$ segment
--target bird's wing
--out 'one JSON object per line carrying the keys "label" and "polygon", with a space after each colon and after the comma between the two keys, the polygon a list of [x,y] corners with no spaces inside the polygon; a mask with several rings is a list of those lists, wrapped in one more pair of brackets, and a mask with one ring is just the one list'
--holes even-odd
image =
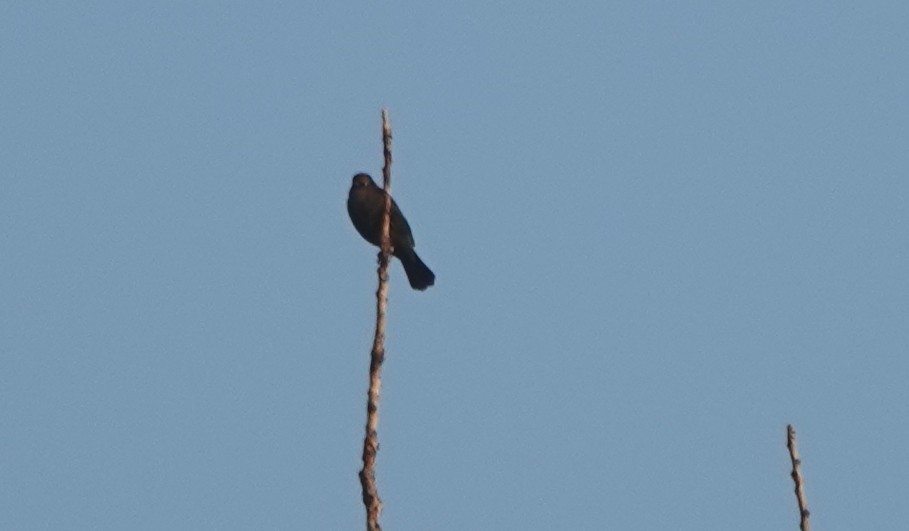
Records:
{"label": "bird's wing", "polygon": [[393,198],[392,200],[392,208],[390,224],[390,232],[395,235],[401,235],[407,238],[406,242],[410,247],[414,247],[415,243],[410,226],[398,207]]}

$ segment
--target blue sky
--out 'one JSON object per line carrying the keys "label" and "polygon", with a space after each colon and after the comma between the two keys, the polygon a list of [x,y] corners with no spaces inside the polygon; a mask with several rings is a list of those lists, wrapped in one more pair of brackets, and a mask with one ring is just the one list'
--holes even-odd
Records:
{"label": "blue sky", "polygon": [[902,2],[516,2],[439,4],[404,2],[334,4],[179,2],[3,3],[0,19],[0,529],[358,529],[364,525],[358,480],[375,291],[375,252],[353,231],[344,206],[352,174],[381,171],[380,108],[388,107],[395,135],[394,193],[414,230],[418,250],[438,278],[425,293],[410,291],[399,264],[393,264],[381,417],[378,480],[387,530],[796,529],[797,514],[785,447],[785,423],[797,425],[814,526],[824,530],[897,529],[908,521],[909,433],[909,206],[908,5]]}

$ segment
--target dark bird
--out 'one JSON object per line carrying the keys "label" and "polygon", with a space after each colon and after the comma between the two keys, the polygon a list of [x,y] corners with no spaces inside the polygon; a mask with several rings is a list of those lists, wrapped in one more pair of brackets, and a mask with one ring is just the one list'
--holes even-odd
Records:
{"label": "dark bird", "polygon": [[[368,174],[358,173],[353,178],[347,203],[348,213],[355,228],[364,239],[376,246],[381,246],[381,235],[386,193],[373,180]],[[415,244],[410,226],[395,202],[392,199],[389,232],[394,255],[401,261],[412,289],[423,290],[434,284],[435,275],[422,261],[414,250]]]}

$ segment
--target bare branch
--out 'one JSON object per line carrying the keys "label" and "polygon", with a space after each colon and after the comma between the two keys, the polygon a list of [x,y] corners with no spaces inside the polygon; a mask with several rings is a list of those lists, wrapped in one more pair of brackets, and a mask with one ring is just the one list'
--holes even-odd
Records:
{"label": "bare branch", "polygon": [[787,427],[787,445],[791,459],[792,467],[791,476],[795,485],[794,491],[797,499],[800,513],[800,527],[801,531],[810,531],[809,512],[804,492],[804,482],[801,471],[801,461],[798,453],[795,429],[790,423]]}
{"label": "bare branch", "polygon": [[388,264],[392,251],[390,237],[392,139],[391,130],[387,110],[383,109],[382,119],[384,164],[383,171],[383,186],[386,193],[382,228],[381,249],[378,256],[378,279],[376,315],[376,325],[371,355],[366,425],[362,459],[363,467],[359,474],[361,485],[363,502],[366,509],[367,531],[380,531],[379,518],[382,508],[375,477],[375,465],[379,444],[377,432],[379,417],[379,406],[381,386],[381,371],[385,353],[384,346],[386,313],[388,292]]}

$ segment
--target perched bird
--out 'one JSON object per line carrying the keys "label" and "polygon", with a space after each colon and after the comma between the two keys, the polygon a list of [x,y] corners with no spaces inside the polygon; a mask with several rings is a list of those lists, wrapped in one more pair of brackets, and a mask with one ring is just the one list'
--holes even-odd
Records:
{"label": "perched bird", "polygon": [[[361,236],[373,245],[380,247],[386,193],[373,180],[368,174],[358,173],[353,178],[347,202],[348,213],[354,226]],[[389,232],[393,253],[401,262],[412,288],[418,290],[424,290],[435,283],[435,275],[422,261],[413,249],[415,245],[410,226],[395,202],[392,199]]]}

